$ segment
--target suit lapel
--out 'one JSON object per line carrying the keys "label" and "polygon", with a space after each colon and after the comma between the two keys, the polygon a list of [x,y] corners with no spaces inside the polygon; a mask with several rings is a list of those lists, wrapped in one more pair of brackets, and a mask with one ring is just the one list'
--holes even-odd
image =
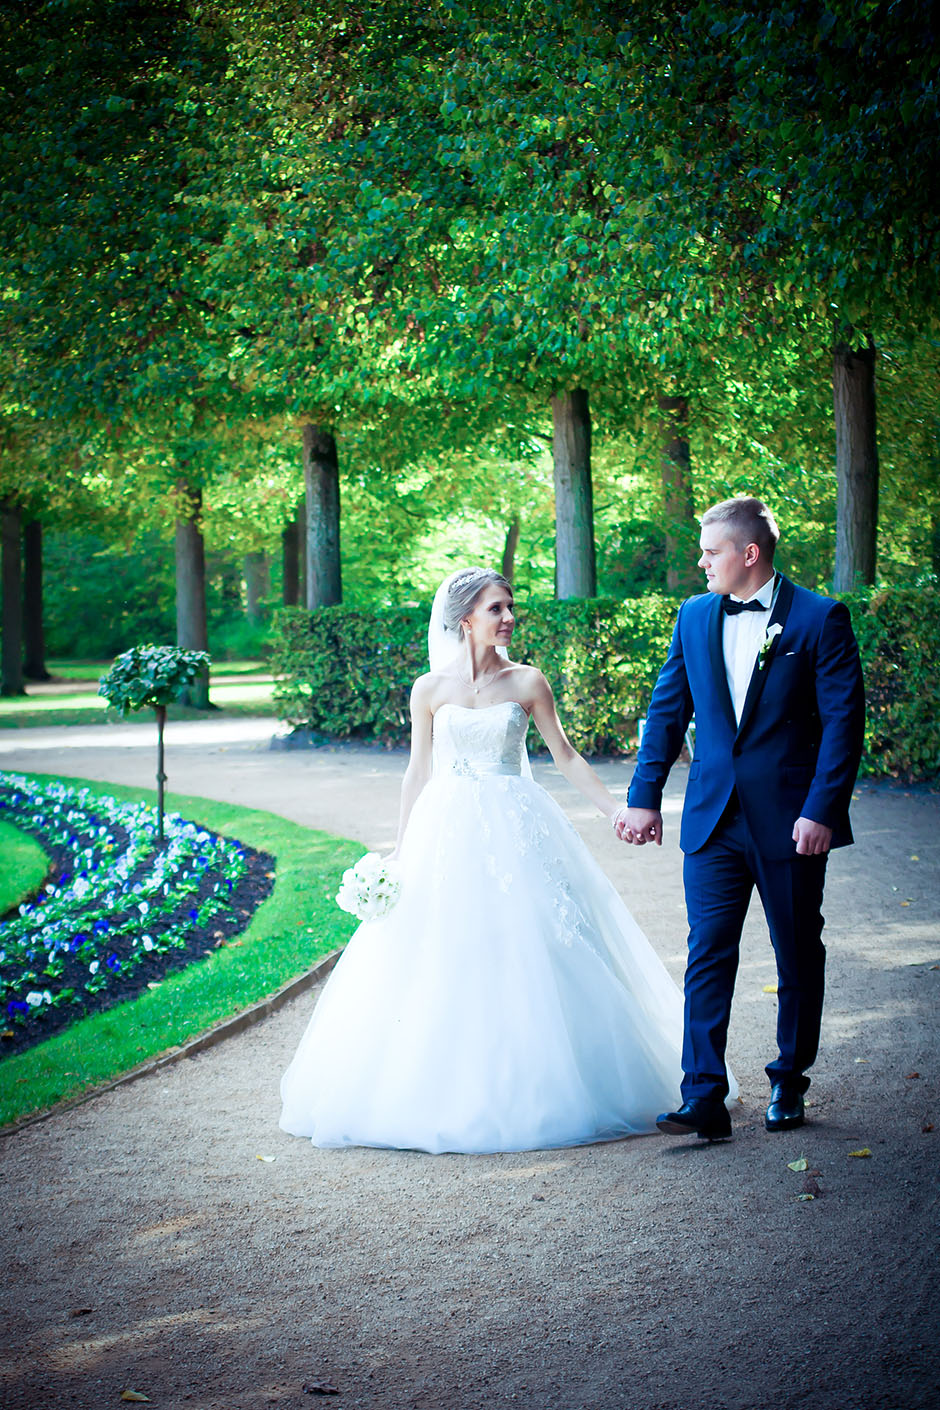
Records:
{"label": "suit lapel", "polygon": [[724,616],[720,597],[716,597],[712,604],[708,624],[708,648],[716,689],[720,704],[734,733],[737,729],[732,698],[728,684],[723,647],[723,626]]}
{"label": "suit lapel", "polygon": [[[744,703],[740,723],[737,728],[739,734],[744,730],[759,700],[768,672],[769,661],[777,647],[780,637],[778,633],[764,659],[764,669],[760,668],[758,660],[755,662]],[[782,575],[775,603],[768,622],[767,630],[778,622],[783,629],[794,595],[793,584]]]}

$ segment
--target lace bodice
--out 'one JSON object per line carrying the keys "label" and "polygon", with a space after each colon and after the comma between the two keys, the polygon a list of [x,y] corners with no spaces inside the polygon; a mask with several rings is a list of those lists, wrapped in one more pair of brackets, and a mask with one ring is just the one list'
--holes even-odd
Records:
{"label": "lace bodice", "polygon": [[521,775],[528,721],[528,714],[518,702],[508,701],[487,707],[473,708],[447,703],[438,708],[433,717],[433,759],[435,774],[448,773],[473,777],[492,775]]}

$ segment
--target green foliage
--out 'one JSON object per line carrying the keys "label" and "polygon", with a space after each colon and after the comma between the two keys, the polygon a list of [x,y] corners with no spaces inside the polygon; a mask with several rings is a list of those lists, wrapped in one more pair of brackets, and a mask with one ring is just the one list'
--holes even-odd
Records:
{"label": "green foliage", "polygon": [[132,543],[108,543],[102,534],[56,531],[45,534],[43,596],[45,639],[50,656],[89,659],[111,659],[127,647],[128,642],[172,637],[175,629],[172,546],[154,534],[143,534]]}
{"label": "green foliage", "polygon": [[273,696],[279,716],[292,725],[339,738],[376,739],[391,744],[406,743],[410,733],[408,705],[412,681],[427,668],[427,637],[428,607],[387,609],[374,612],[339,606],[321,608],[312,613],[300,608],[283,609],[276,617],[272,669],[279,679]]}
{"label": "green foliage", "polygon": [[[274,692],[279,715],[293,726],[340,738],[372,739],[399,745],[407,743],[410,731],[408,700],[413,679],[427,669],[426,634],[428,607],[389,609],[373,613],[339,606],[320,609],[311,615],[302,609],[283,610],[276,621],[273,669],[281,679]],[[589,753],[622,753],[629,747],[636,719],[644,713],[658,671],[668,649],[676,607],[675,599],[653,596],[629,600],[534,600],[523,604],[513,650],[518,657],[541,668],[554,688],[563,724],[576,747]],[[538,748],[539,738],[533,733],[531,744]]]}
{"label": "green foliage", "polygon": [[866,685],[867,713],[863,773],[914,780],[935,778],[940,772],[940,589],[934,587],[871,591],[846,597],[859,643]]}
{"label": "green foliage", "polygon": [[[425,630],[428,608],[387,609],[372,613],[338,606],[310,614],[300,608],[282,611],[276,621],[273,667],[280,680],[274,691],[279,716],[294,726],[332,737],[406,744],[409,737],[408,697],[413,678],[427,669]],[[532,600],[521,603],[512,653],[519,659],[540,667],[552,686],[562,721],[575,747],[588,754],[624,754],[636,743],[635,721],[646,712],[655,679],[667,654],[678,603],[674,597],[654,595],[624,600]],[[847,597],[862,657],[868,703],[863,773],[926,780],[940,775],[940,589],[929,587],[886,589]],[[540,742],[533,728],[529,746],[537,748]]]}
{"label": "green foliage", "polygon": [[103,696],[124,715],[149,706],[155,708],[164,707],[180,696],[210,665],[209,653],[168,646],[145,644],[133,647],[118,657],[107,674],[101,678],[98,693]]}

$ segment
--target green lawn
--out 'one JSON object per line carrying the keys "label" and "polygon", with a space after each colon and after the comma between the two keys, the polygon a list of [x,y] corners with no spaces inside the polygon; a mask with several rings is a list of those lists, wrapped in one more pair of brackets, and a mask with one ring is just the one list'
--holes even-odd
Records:
{"label": "green lawn", "polygon": [[40,886],[49,868],[49,859],[43,849],[32,837],[5,821],[0,821],[0,917],[13,908]]}
{"label": "green lawn", "polygon": [[[265,997],[310,968],[320,958],[345,943],[356,922],[336,907],[334,898],[342,871],[362,854],[362,844],[302,828],[274,814],[173,794],[173,808],[187,818],[277,856],[275,892],[255,913],[247,929],[226,947],[212,951],[206,960],[174,974],[137,999],[79,1021],[34,1048],[0,1061],[0,1126],[85,1092],[176,1046]],[[113,785],[88,785],[87,780],[59,780],[121,799],[155,799],[151,791]]]}
{"label": "green lawn", "polygon": [[[51,662],[49,668],[54,678],[51,682],[28,683],[26,696],[0,698],[0,728],[49,727],[55,725],[117,723],[123,718],[97,692],[98,680],[107,670],[110,663],[78,662]],[[227,715],[273,716],[273,678],[266,667],[256,662],[236,661],[215,664],[210,671],[210,701]],[[170,720],[207,718],[204,712],[173,704],[167,713]],[[153,719],[153,712],[144,710],[128,719]]]}

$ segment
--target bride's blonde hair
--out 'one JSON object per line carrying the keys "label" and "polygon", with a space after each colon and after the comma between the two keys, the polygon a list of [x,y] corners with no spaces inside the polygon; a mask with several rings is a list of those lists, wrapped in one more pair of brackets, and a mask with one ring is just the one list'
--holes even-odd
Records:
{"label": "bride's blonde hair", "polygon": [[478,598],[485,588],[492,585],[502,585],[512,593],[512,586],[506,578],[496,570],[474,567],[457,573],[448,587],[443,611],[443,622],[446,632],[455,632],[460,640],[463,636],[462,620],[472,611]]}

